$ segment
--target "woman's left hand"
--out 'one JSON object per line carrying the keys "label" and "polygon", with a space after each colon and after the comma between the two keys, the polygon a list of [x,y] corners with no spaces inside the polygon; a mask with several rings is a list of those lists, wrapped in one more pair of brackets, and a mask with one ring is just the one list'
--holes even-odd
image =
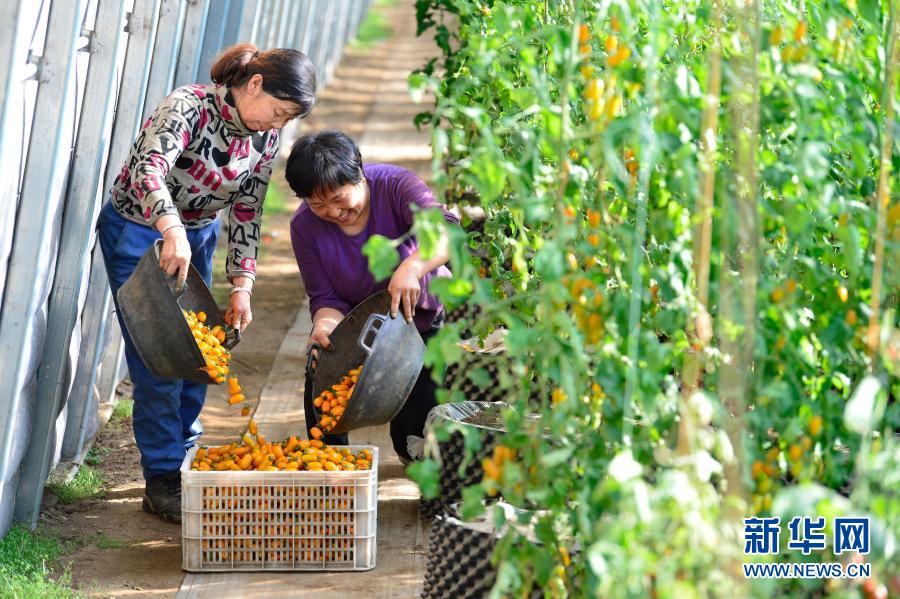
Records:
{"label": "woman's left hand", "polygon": [[246,292],[234,290],[230,296],[230,306],[226,312],[224,320],[234,328],[243,332],[252,320],[252,316],[250,300],[250,294]]}
{"label": "woman's left hand", "polygon": [[391,296],[391,316],[396,317],[398,309],[402,301],[405,319],[411,323],[415,313],[415,307],[421,295],[421,286],[419,282],[421,270],[421,262],[411,256],[402,262],[393,275],[388,286],[388,290]]}

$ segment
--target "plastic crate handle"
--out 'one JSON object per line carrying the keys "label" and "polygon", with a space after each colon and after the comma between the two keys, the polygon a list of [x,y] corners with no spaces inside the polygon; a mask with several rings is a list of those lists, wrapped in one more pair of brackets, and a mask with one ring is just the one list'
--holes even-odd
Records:
{"label": "plastic crate handle", "polygon": [[[386,320],[386,316],[379,314],[371,314],[368,318],[358,339],[358,345],[370,356],[372,352],[372,346]],[[367,344],[367,341],[370,335],[373,337]]]}

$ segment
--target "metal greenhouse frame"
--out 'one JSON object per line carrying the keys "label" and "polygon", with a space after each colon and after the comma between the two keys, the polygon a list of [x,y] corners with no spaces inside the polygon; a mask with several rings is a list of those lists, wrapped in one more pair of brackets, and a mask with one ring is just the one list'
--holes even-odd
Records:
{"label": "metal greenhouse frame", "polygon": [[0,164],[6,167],[0,186],[0,351],[0,369],[6,382],[0,389],[0,533],[5,534],[14,519],[36,525],[47,475],[60,460],[80,464],[99,426],[98,405],[109,400],[123,373],[121,340],[99,251],[94,248],[96,219],[109,187],[140,125],[155,105],[173,88],[187,83],[207,81],[213,59],[222,49],[240,41],[251,41],[263,48],[294,47],[306,52],[317,67],[320,90],[332,75],[347,42],[352,39],[370,7],[371,0],[42,0],[9,0],[0,5]]}

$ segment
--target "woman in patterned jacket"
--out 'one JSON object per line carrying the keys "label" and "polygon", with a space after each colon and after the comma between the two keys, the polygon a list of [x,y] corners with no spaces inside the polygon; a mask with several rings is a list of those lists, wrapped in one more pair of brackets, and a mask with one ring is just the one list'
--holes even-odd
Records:
{"label": "woman in patterned jacket", "polygon": [[[191,263],[211,285],[212,258],[218,235],[220,212],[228,223],[227,275],[232,285],[226,320],[241,331],[252,321],[250,303],[259,243],[263,203],[278,145],[278,130],[293,119],[307,116],[315,103],[316,79],[313,65],[303,53],[288,48],[263,51],[247,43],[226,49],[211,69],[212,85],[188,85],[175,90],[159,104],[142,128],[111,190],[111,198],[102,209],[98,222],[98,235],[113,295],[132,273],[142,255],[158,239],[163,238],[159,267],[183,282]],[[134,430],[146,482],[143,509],[170,521],[181,521],[180,466],[187,450],[203,432],[198,417],[205,399],[206,385],[155,377],[144,365],[122,325],[126,358],[134,390]]]}

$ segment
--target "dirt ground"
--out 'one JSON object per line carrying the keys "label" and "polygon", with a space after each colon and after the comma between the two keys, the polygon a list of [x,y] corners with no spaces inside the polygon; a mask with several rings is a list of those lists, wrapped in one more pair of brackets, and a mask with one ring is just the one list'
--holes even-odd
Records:
{"label": "dirt ground", "polygon": [[[99,433],[94,450],[103,460],[94,469],[102,473],[109,482],[109,491],[105,498],[62,505],[47,491],[41,521],[52,533],[81,547],[62,561],[71,570],[73,583],[87,596],[101,598],[139,596],[144,597],[173,597],[182,583],[180,525],[167,523],[141,510],[143,481],[130,418],[114,419]],[[281,342],[304,296],[289,240],[289,220],[296,204],[288,201],[284,213],[267,216],[264,223],[264,239],[252,301],[253,321],[233,354],[232,369],[239,377],[246,396],[256,405]],[[201,419],[206,431],[203,438],[204,444],[219,444],[239,438],[249,419],[240,416],[240,406],[228,406],[225,385],[210,387]],[[119,387],[125,395],[131,392],[127,382]]]}

